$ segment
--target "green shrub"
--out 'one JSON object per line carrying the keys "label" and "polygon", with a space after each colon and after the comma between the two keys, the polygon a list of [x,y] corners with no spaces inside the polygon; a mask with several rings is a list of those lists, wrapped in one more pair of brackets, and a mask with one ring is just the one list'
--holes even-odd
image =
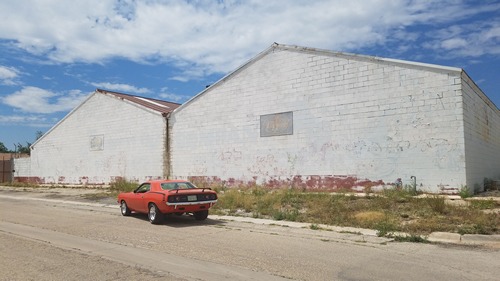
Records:
{"label": "green shrub", "polygon": [[375,226],[375,230],[377,230],[377,236],[382,237],[389,235],[393,232],[398,230],[398,228],[395,222],[386,217],[384,220],[378,222]]}
{"label": "green shrub", "polygon": [[272,215],[273,219],[277,220],[296,221],[299,215],[299,211],[296,209],[289,210],[284,209],[280,210],[274,211]]}
{"label": "green shrub", "polygon": [[117,180],[111,183],[110,186],[110,191],[119,192],[130,192],[134,190],[138,187],[138,183],[134,182],[128,181],[125,179],[117,179]]}
{"label": "green shrub", "polygon": [[321,228],[319,225],[315,224],[311,224],[310,227],[310,229],[315,230],[320,230]]}
{"label": "green shrub", "polygon": [[395,241],[401,242],[405,242],[422,243],[428,243],[430,242],[426,239],[418,235],[409,235],[407,236],[395,236],[393,237]]}
{"label": "green shrub", "polygon": [[446,212],[446,207],[445,198],[441,196],[437,195],[433,195],[435,196],[428,197],[424,199],[434,212],[440,214],[445,214]]}
{"label": "green shrub", "polygon": [[459,196],[464,199],[467,198],[471,197],[472,195],[468,187],[466,186],[462,186],[459,191]]}

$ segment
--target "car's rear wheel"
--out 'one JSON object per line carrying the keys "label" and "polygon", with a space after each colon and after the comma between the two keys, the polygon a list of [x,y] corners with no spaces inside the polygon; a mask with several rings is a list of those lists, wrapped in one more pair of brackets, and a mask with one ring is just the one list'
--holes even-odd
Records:
{"label": "car's rear wheel", "polygon": [[129,216],[131,214],[131,210],[128,207],[125,201],[123,199],[120,204],[121,215],[122,214],[124,216]]}
{"label": "car's rear wheel", "polygon": [[208,216],[209,212],[208,210],[205,210],[203,211],[194,212],[193,214],[194,218],[199,221],[205,220]]}
{"label": "car's rear wheel", "polygon": [[149,221],[153,224],[157,224],[161,223],[163,216],[163,214],[161,213],[156,205],[152,203],[150,203],[148,209],[149,209],[148,214]]}

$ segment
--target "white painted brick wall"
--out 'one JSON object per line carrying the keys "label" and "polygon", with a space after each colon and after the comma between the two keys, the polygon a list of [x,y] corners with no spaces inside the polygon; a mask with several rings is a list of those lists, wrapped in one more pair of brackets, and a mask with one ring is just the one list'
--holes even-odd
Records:
{"label": "white painted brick wall", "polygon": [[25,175],[30,175],[31,173],[31,162],[29,157],[25,157],[21,158],[16,158],[12,161],[14,161],[14,168],[15,172],[13,173],[13,177],[19,177]]}
{"label": "white painted brick wall", "polygon": [[[43,137],[34,147],[31,154],[31,177],[39,177],[46,183],[83,184],[107,184],[116,177],[123,177],[129,180],[143,181],[152,178],[163,178],[163,156],[165,144],[165,120],[159,113],[145,110],[132,103],[99,93],[95,93],[78,108],[71,113],[54,129]],[[90,140],[92,136],[102,136],[104,141],[103,150],[91,151]]]}
{"label": "white painted brick wall", "polygon": [[[249,181],[256,177],[258,182],[265,182],[273,178],[288,178],[298,175],[353,175],[359,178],[391,183],[401,177],[404,184],[410,184],[410,176],[415,176],[420,190],[437,191],[441,187],[459,187],[466,184],[463,121],[460,85],[455,84],[461,73],[433,68],[354,58],[288,51],[276,49],[223,82],[215,85],[173,114],[172,119],[172,172],[175,177],[208,176]],[[260,115],[293,111],[293,135],[269,137],[260,137]]]}
{"label": "white painted brick wall", "polygon": [[465,152],[467,167],[467,186],[472,192],[477,191],[482,191],[484,188],[484,179],[499,179],[500,177],[500,114],[496,106],[484,95],[467,75],[463,73],[462,78],[464,106],[464,125],[466,148]]}

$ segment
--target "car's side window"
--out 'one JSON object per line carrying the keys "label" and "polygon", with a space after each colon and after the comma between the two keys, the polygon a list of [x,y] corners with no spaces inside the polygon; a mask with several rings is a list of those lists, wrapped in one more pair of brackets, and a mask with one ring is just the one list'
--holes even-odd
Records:
{"label": "car's side window", "polygon": [[165,190],[170,190],[175,189],[175,187],[174,183],[162,183],[161,186],[162,189]]}
{"label": "car's side window", "polygon": [[142,184],[136,191],[136,193],[144,193],[150,190],[150,184],[148,183],[144,183],[146,184]]}

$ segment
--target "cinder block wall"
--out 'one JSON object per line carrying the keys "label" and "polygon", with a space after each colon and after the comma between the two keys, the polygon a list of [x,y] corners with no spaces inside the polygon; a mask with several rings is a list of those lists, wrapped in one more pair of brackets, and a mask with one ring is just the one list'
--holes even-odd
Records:
{"label": "cinder block wall", "polygon": [[13,175],[14,179],[18,179],[23,176],[31,175],[31,162],[29,157],[25,157],[21,158],[15,158],[13,159],[14,167],[14,171]]}
{"label": "cinder block wall", "polygon": [[159,113],[145,110],[132,103],[95,92],[87,101],[74,110],[51,131],[36,143],[31,152],[31,177],[35,180],[42,183],[71,184],[106,184],[117,178],[123,178],[140,181],[159,178],[163,178],[163,154],[165,146],[165,120]]}
{"label": "cinder block wall", "polygon": [[467,186],[471,192],[483,191],[485,180],[498,180],[500,177],[500,113],[497,107],[487,98],[466,73],[462,74],[464,110],[465,149],[467,174]]}
{"label": "cinder block wall", "polygon": [[[454,189],[466,184],[462,94],[460,69],[432,67],[421,64],[407,64],[395,61],[384,61],[362,57],[322,52],[295,51],[277,48],[232,74],[175,111],[171,118],[172,134],[172,176],[180,178],[191,178],[235,184],[295,185],[310,188],[340,188],[350,186],[357,188],[390,184],[401,178],[403,185],[412,183],[410,177],[415,176],[419,190],[434,191]],[[293,112],[293,135],[265,137],[260,136],[260,116],[282,112]]]}

